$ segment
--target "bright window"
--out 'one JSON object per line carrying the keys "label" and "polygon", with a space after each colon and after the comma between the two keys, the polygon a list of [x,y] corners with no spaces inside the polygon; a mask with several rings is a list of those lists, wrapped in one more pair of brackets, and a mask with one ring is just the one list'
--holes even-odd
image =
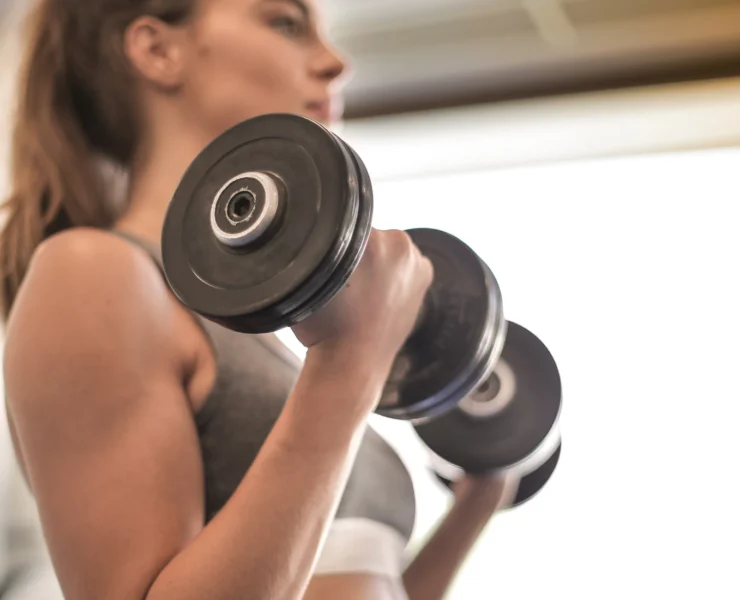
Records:
{"label": "bright window", "polygon": [[[490,266],[502,287],[506,315],[539,335],[558,361],[564,386],[563,453],[556,474],[543,492],[528,504],[493,520],[457,581],[452,599],[599,598],[740,597],[736,563],[740,524],[737,484],[740,340],[737,210],[740,187],[740,148],[619,158],[385,181],[375,184],[376,228],[432,227],[447,230],[469,243]],[[407,457],[417,479],[419,541],[443,512],[448,498],[422,467],[426,455],[406,423],[374,420]]]}

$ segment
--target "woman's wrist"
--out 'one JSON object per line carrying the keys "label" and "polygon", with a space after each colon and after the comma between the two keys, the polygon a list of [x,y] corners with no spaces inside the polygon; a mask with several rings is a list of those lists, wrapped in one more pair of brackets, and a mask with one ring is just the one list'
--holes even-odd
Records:
{"label": "woman's wrist", "polygon": [[349,341],[339,340],[328,342],[323,342],[312,347],[307,350],[305,364],[319,371],[327,370],[335,373],[340,377],[345,373],[366,385],[370,389],[375,389],[379,396],[388,378],[393,363],[394,357],[389,354],[378,351],[372,345]]}
{"label": "woman's wrist", "polygon": [[[337,443],[343,443],[354,437],[359,430],[363,430],[368,417],[377,405],[387,377],[387,368],[371,359],[361,349],[323,346],[315,346],[307,351],[302,371],[286,404],[284,411],[285,422],[293,433],[300,432],[300,439],[319,449]],[[306,438],[315,438],[313,443]]]}
{"label": "woman's wrist", "polygon": [[455,505],[482,515],[490,517],[496,512],[509,504],[516,492],[518,485],[518,480],[508,476],[477,476],[467,475],[455,484]]}

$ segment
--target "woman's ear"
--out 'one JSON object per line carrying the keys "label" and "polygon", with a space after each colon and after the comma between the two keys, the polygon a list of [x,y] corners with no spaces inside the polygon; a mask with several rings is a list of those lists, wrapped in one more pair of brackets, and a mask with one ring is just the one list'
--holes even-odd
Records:
{"label": "woman's ear", "polygon": [[177,88],[183,83],[185,66],[184,34],[181,27],[173,26],[151,16],[142,16],[131,23],[124,33],[123,48],[126,56],[139,76],[154,86],[170,91]]}

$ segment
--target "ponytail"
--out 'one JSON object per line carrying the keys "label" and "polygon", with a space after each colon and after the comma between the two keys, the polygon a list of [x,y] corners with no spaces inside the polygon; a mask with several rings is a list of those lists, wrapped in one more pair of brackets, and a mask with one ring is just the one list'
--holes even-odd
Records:
{"label": "ponytail", "polygon": [[64,48],[65,22],[53,13],[56,2],[42,2],[32,17],[19,77],[19,91],[11,141],[10,194],[3,206],[6,220],[0,239],[0,303],[3,320],[7,319],[34,252],[44,239],[64,229],[74,226],[109,226],[112,221],[112,212],[104,200],[93,151],[83,130],[82,120],[76,110],[68,63]]}
{"label": "ponytail", "polygon": [[129,65],[122,48],[126,28],[139,16],[150,15],[172,24],[183,22],[193,14],[195,0],[36,0],[37,5],[31,16],[19,81],[19,91],[11,143],[10,194],[3,206],[6,222],[0,237],[0,306],[3,321],[7,319],[36,249],[48,237],[67,228],[81,226],[109,228],[124,205],[114,204],[109,184],[121,183],[116,167],[126,169],[132,161],[139,128],[131,92],[134,87]]}

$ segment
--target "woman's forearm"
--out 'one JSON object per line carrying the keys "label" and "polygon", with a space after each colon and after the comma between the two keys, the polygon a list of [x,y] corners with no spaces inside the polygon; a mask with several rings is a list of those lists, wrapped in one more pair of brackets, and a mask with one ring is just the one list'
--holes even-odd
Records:
{"label": "woman's forearm", "polygon": [[427,542],[406,569],[403,576],[403,582],[410,600],[440,600],[444,598],[458,572],[496,510],[498,504],[482,497],[468,496],[457,500]]}
{"label": "woman's forearm", "polygon": [[146,600],[220,600],[243,599],[297,600],[301,598],[310,579],[314,564],[344,488],[364,431],[367,417],[375,405],[387,376],[387,369],[346,353],[308,353],[303,371],[282,413],[256,460],[230,500],[194,541],[165,568],[152,586]]}

